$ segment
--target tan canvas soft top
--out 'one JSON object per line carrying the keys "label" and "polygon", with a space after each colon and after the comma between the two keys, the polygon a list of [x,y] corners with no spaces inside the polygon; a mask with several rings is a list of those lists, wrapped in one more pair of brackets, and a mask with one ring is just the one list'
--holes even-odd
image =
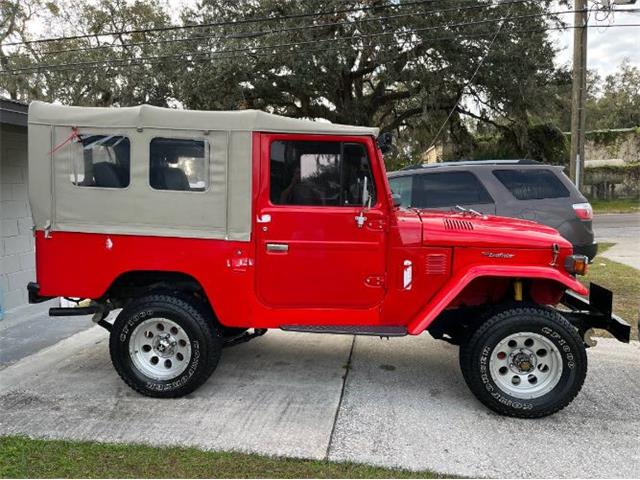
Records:
{"label": "tan canvas soft top", "polygon": [[[46,229],[54,234],[58,231],[249,240],[251,232],[252,132],[334,135],[377,136],[379,129],[287,118],[255,110],[235,111],[194,111],[163,108],[146,105],[122,108],[76,107],[34,102],[29,106],[29,195],[34,223],[37,229]],[[150,187],[150,142],[156,138],[195,139],[205,143],[207,154],[207,189],[201,192],[157,190]],[[78,186],[69,179],[82,152],[82,145],[73,141],[76,135],[110,135],[126,137],[130,145],[130,184],[124,188],[105,188]]]}
{"label": "tan canvas soft top", "polygon": [[29,124],[39,124],[69,126],[81,125],[86,127],[97,126],[104,127],[109,126],[131,128],[164,128],[194,130],[211,130],[325,134],[378,136],[378,128],[333,124],[328,122],[294,119],[255,110],[227,111],[203,111],[171,109],[147,105],[117,108],[86,107],[64,106],[36,101],[31,103],[29,109]]}

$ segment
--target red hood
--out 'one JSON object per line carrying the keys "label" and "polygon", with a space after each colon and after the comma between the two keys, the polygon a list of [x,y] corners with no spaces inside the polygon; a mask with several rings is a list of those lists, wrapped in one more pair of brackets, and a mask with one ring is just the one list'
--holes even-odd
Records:
{"label": "red hood", "polygon": [[478,216],[465,213],[457,213],[428,210],[418,210],[423,226],[423,243],[431,245],[489,247],[538,248],[549,248],[556,242],[560,248],[572,248],[570,242],[563,238],[555,229],[532,221],[488,215]]}

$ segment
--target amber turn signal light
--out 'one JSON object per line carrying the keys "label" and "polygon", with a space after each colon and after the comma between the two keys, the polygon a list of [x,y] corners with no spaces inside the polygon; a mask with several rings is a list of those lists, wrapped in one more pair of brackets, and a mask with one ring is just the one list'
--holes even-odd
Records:
{"label": "amber turn signal light", "polygon": [[573,274],[581,275],[585,275],[588,270],[588,257],[584,255],[571,255],[567,257],[566,256],[564,264],[566,271]]}

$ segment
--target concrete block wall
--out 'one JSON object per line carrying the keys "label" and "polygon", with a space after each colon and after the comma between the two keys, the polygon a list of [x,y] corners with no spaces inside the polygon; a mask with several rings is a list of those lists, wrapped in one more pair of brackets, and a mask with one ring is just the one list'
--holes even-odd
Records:
{"label": "concrete block wall", "polygon": [[35,281],[35,268],[34,241],[31,229],[32,225],[27,195],[27,129],[22,127],[2,126],[0,130],[0,291],[0,300],[4,315],[28,303],[26,285],[30,281]]}

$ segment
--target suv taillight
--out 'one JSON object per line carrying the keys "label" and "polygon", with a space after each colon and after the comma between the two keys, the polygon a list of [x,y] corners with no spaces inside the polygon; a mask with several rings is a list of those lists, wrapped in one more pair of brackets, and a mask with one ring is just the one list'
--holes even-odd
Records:
{"label": "suv taillight", "polygon": [[573,204],[572,206],[575,212],[577,217],[582,220],[593,220],[593,211],[592,206],[588,203],[579,203],[577,204]]}

